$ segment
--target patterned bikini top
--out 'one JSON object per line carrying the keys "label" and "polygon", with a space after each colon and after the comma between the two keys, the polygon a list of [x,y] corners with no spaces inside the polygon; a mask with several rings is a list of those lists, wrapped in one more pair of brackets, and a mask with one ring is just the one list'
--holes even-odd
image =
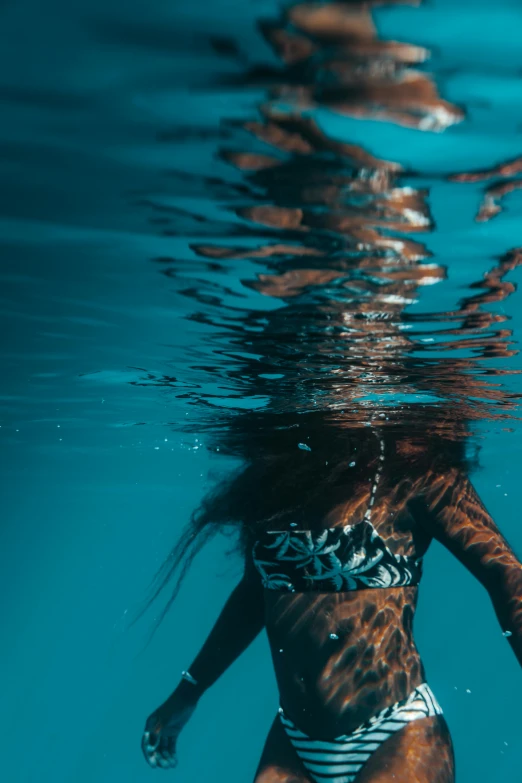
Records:
{"label": "patterned bikini top", "polygon": [[321,592],[349,591],[373,588],[399,587],[419,584],[422,572],[422,559],[393,554],[369,521],[365,520],[357,524],[328,529],[319,532],[303,531],[268,531],[253,546],[253,561],[266,589],[294,592],[316,591]]}
{"label": "patterned bikini top", "polygon": [[261,577],[264,587],[268,589],[293,592],[337,592],[376,588],[399,587],[418,584],[422,574],[422,560],[418,558],[393,554],[371,524],[371,515],[381,474],[384,457],[384,441],[379,437],[380,448],[379,463],[371,491],[369,505],[362,522],[353,525],[331,528],[317,532],[302,530],[280,531],[267,531],[254,545],[252,554],[254,564]]}

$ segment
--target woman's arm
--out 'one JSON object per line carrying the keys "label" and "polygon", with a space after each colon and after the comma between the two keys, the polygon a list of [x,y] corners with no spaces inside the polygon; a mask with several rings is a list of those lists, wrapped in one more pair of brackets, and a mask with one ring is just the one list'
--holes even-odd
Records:
{"label": "woman's arm", "polygon": [[247,561],[243,578],[232,592],[208,637],[188,670],[197,685],[182,680],[181,687],[200,697],[229,667],[247,648],[259,634],[265,625],[263,590],[260,580],[251,562]]}
{"label": "woman's arm", "polygon": [[469,479],[459,471],[453,469],[446,474],[436,477],[422,497],[415,501],[417,516],[428,528],[432,536],[443,544],[487,589],[500,624],[519,661],[522,666],[522,565],[500,532],[478,496]]}
{"label": "woman's arm", "polygon": [[181,679],[177,687],[164,703],[147,718],[142,740],[142,749],[147,762],[154,767],[170,768],[177,764],[176,753],[177,739],[182,729],[190,718],[202,694],[210,687],[253,641],[265,625],[263,589],[251,561],[247,561],[243,578],[231,594],[207,639],[189,669],[189,675]]}

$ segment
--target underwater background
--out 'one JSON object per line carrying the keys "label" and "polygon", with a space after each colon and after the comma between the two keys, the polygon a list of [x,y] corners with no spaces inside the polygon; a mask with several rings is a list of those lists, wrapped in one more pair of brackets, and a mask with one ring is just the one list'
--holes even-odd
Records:
{"label": "underwater background", "polygon": [[[198,557],[177,601],[151,642],[146,644],[156,609],[130,627],[151,580],[204,491],[235,463],[205,444],[213,413],[284,405],[290,388],[302,383],[265,336],[300,287],[295,260],[301,238],[295,198],[315,199],[295,184],[308,162],[294,159],[291,180],[269,180],[271,150],[258,131],[254,147],[247,137],[258,117],[316,119],[323,137],[365,149],[363,167],[396,171],[397,186],[424,192],[400,217],[409,223],[400,240],[433,281],[403,301],[406,325],[419,333],[413,381],[420,403],[444,396],[456,407],[485,396],[497,412],[492,416],[474,403],[473,442],[480,464],[472,479],[483,501],[520,557],[522,550],[519,472],[522,438],[516,394],[522,394],[520,340],[522,315],[517,291],[522,271],[508,254],[522,245],[518,157],[522,154],[521,6],[516,1],[385,4],[372,9],[377,41],[407,41],[415,68],[435,85],[431,100],[419,107],[385,104],[377,118],[352,96],[348,109],[328,93],[327,73],[320,95],[307,88],[318,72],[287,51],[285,71],[270,43],[285,11],[273,2],[151,0],[147,3],[21,0],[0,5],[1,190],[2,488],[0,571],[3,598],[2,779],[10,783],[145,781],[167,776],[185,783],[207,780],[243,783],[252,778],[278,701],[265,637],[261,637],[205,697],[180,741],[178,768],[171,774],[146,767],[139,742],[145,717],[170,691],[204,639],[241,569],[228,540],[214,540]],[[517,781],[522,767],[521,674],[482,587],[437,543],[426,559],[415,632],[430,683],[444,709],[454,739],[459,783]],[[356,236],[355,253],[383,243],[360,227],[324,224],[325,206],[313,202],[307,224],[306,257],[339,257],[339,235]],[[472,325],[467,334],[436,335],[445,319],[425,315],[453,312],[478,291],[485,274],[491,296],[478,304],[490,317],[485,337]],[[298,311],[343,298],[327,287],[305,292]],[[320,405],[322,392],[319,355],[305,366]],[[311,3],[292,16],[292,30],[308,31]],[[277,268],[262,242],[282,243]],[[476,356],[498,370],[485,381]],[[280,212],[252,212],[269,197]],[[488,177],[465,177],[466,172],[489,172]],[[330,385],[323,398],[335,408]]]}

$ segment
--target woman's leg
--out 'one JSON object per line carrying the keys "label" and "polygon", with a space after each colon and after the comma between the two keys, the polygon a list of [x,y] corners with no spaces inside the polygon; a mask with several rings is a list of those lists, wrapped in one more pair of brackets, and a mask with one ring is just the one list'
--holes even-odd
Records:
{"label": "woman's leg", "polygon": [[453,747],[447,724],[442,715],[411,721],[382,744],[372,755],[356,778],[356,783],[454,783],[455,779]]}
{"label": "woman's leg", "polygon": [[313,783],[308,776],[287,737],[279,718],[276,716],[268,735],[256,774],[254,783]]}

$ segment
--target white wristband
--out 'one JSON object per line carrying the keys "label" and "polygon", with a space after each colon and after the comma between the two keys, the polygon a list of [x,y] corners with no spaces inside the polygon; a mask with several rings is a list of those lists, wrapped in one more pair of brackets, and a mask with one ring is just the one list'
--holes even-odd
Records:
{"label": "white wristband", "polygon": [[182,678],[193,685],[197,686],[198,684],[197,680],[187,671],[182,671],[181,676]]}

